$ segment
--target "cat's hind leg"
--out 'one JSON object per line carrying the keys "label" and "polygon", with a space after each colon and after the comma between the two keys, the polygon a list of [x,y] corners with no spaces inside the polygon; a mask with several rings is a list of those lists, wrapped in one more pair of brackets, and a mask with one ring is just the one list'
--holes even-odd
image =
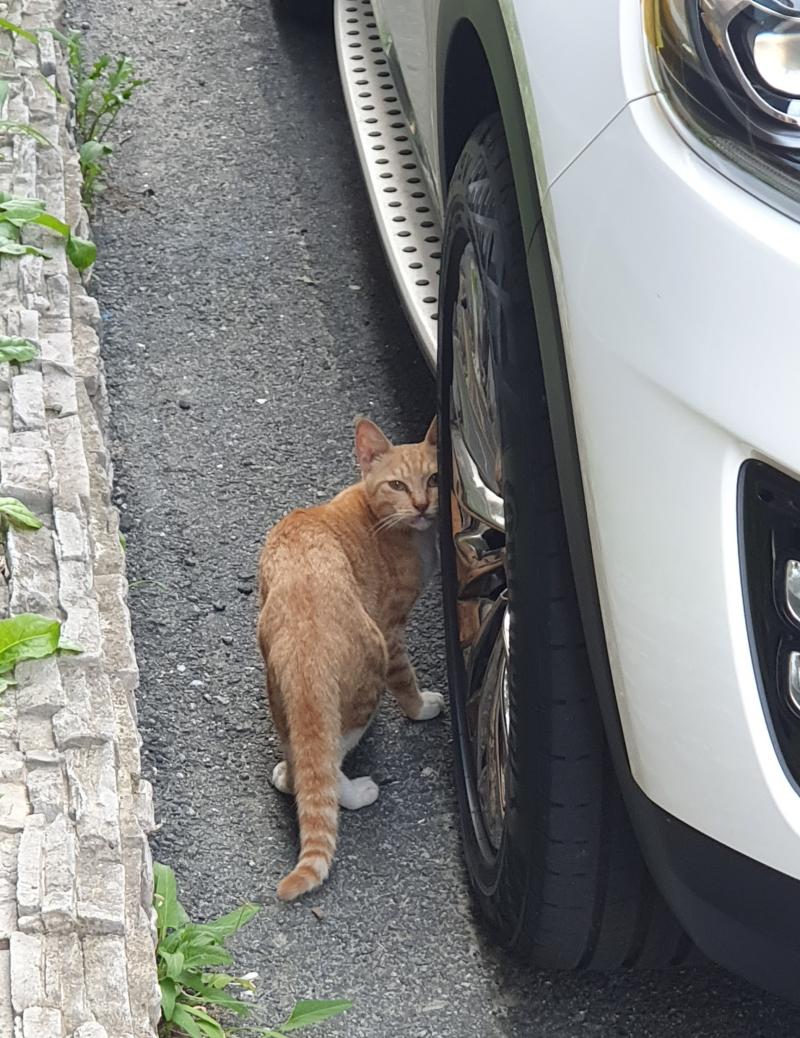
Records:
{"label": "cat's hind leg", "polygon": [[294,794],[294,788],[290,765],[285,759],[277,764],[273,770],[271,778],[272,784],[279,792],[290,795]]}
{"label": "cat's hind leg", "polygon": [[[347,809],[354,810],[371,804],[378,798],[379,788],[372,778],[366,776],[350,779],[342,772],[340,766],[338,792],[340,806]],[[365,725],[350,729],[343,734],[340,740],[340,765],[344,759],[356,746],[371,723],[377,711],[377,707]]]}
{"label": "cat's hind leg", "polygon": [[379,787],[370,776],[366,776],[349,779],[340,769],[338,783],[338,797],[340,806],[350,810],[355,810],[370,805],[377,800],[379,793]]}
{"label": "cat's hind leg", "polygon": [[379,796],[379,787],[370,776],[362,776],[350,780],[341,769],[341,765],[347,755],[356,747],[376,716],[382,690],[384,686],[387,661],[387,652],[385,640],[377,625],[364,613],[364,629],[358,655],[359,666],[353,675],[352,685],[342,700],[342,733],[340,739],[338,798],[341,807],[352,810],[371,805]]}

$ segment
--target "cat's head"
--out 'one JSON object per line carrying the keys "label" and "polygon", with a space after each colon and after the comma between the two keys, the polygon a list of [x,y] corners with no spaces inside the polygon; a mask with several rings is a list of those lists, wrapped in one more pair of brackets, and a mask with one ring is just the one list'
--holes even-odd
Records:
{"label": "cat's head", "polygon": [[427,529],[438,515],[437,424],[435,417],[421,443],[393,445],[375,423],[365,418],[358,418],[355,429],[355,448],[370,508],[375,516],[378,529],[405,526],[419,530]]}

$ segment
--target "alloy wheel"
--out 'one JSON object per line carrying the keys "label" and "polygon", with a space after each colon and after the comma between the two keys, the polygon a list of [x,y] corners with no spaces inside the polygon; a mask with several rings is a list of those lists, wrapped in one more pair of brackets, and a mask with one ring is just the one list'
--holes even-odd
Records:
{"label": "alloy wheel", "polygon": [[495,399],[494,369],[486,299],[475,250],[469,242],[461,254],[458,271],[458,288],[452,315],[453,375],[450,396],[450,432],[453,468],[451,514],[457,588],[456,610],[463,665],[463,692],[470,753],[471,790],[477,809],[473,814],[476,836],[490,858],[500,849],[506,806],[506,774],[509,739],[508,650],[511,619],[506,582],[506,542],[499,424]]}

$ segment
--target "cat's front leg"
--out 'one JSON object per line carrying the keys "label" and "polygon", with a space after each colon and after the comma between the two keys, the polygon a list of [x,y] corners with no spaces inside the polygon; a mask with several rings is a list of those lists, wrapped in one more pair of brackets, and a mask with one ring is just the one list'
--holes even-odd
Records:
{"label": "cat's front leg", "polygon": [[444,706],[444,698],[440,692],[420,691],[413,667],[408,656],[402,635],[396,634],[387,639],[388,661],[386,683],[389,690],[394,696],[405,715],[416,722],[426,720],[439,716]]}

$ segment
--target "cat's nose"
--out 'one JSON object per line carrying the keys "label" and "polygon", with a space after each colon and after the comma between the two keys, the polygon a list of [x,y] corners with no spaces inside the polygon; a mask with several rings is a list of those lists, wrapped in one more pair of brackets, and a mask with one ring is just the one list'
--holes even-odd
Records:
{"label": "cat's nose", "polygon": [[421,515],[427,510],[428,506],[428,501],[414,501],[414,507]]}

